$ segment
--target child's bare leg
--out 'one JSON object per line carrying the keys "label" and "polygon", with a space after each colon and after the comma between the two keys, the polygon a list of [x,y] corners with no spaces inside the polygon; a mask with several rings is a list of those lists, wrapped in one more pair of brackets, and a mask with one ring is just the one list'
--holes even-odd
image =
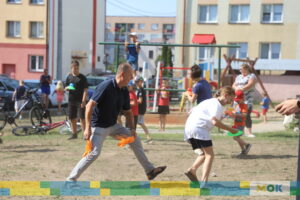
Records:
{"label": "child's bare leg", "polygon": [[166,114],[163,115],[163,120],[162,127],[163,131],[165,131],[166,119]]}
{"label": "child's bare leg", "polygon": [[264,115],[263,116],[264,123],[268,122],[267,121],[267,117],[268,116]]}
{"label": "child's bare leg", "polygon": [[144,131],[147,138],[147,139],[151,139],[151,137],[149,133],[148,129],[145,124],[139,124],[142,128]]}
{"label": "child's bare leg", "polygon": [[205,158],[203,166],[203,170],[202,177],[201,181],[203,181],[207,182],[208,180],[208,179],[212,165],[212,164],[214,157],[213,147],[211,145],[210,147],[206,147],[201,149],[204,153]]}
{"label": "child's bare leg", "polygon": [[160,132],[162,130],[162,126],[163,116],[161,113],[159,116],[160,130],[159,128]]}
{"label": "child's bare leg", "polygon": [[196,176],[196,172],[198,168],[202,165],[205,159],[205,155],[203,154],[204,155],[199,155],[194,162],[190,168],[189,167],[187,171],[190,172],[195,176]]}
{"label": "child's bare leg", "polygon": [[232,138],[238,143],[242,150],[244,150],[247,143],[243,140],[239,137],[241,136],[236,136]]}

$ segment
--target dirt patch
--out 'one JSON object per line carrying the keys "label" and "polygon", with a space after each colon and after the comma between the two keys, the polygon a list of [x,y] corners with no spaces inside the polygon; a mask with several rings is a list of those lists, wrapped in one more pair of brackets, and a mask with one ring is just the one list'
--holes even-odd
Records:
{"label": "dirt patch", "polygon": [[[23,180],[42,181],[64,181],[74,166],[79,161],[84,150],[85,142],[79,139],[72,141],[66,140],[67,136],[59,135],[55,134],[49,135],[17,137],[7,134],[4,138],[4,144],[0,145],[0,156],[1,160],[0,171],[0,180],[14,180],[18,181]],[[297,163],[297,139],[286,139],[260,138],[248,139],[253,145],[249,155],[242,159],[235,156],[240,152],[237,145],[230,137],[218,137],[213,139],[215,155],[212,172],[216,173],[216,177],[210,177],[210,181],[288,181],[295,180]],[[130,149],[120,148],[116,146],[116,140],[108,139],[104,144],[101,155],[85,172],[80,178],[81,181],[145,181],[147,180],[144,172]],[[161,165],[167,165],[168,169],[155,180],[165,181],[188,181],[183,173],[192,163],[196,157],[189,145],[173,134],[164,139],[156,140],[150,145],[144,145],[145,150],[148,157],[156,166]],[[235,197],[237,198],[225,197],[203,197],[203,199],[271,199],[266,197],[259,198]],[[101,199],[149,199],[149,197],[101,197]],[[197,197],[163,197],[163,199],[194,199]],[[24,197],[9,197],[6,199],[27,199]],[[42,197],[36,198],[30,197],[29,199],[52,199],[49,197]],[[76,198],[63,197],[58,199],[76,199]],[[153,199],[162,199],[162,197],[150,197]],[[95,199],[100,197],[92,197],[84,199]],[[198,170],[198,176],[201,176],[201,170]],[[276,199],[290,199],[290,197],[283,198]]]}

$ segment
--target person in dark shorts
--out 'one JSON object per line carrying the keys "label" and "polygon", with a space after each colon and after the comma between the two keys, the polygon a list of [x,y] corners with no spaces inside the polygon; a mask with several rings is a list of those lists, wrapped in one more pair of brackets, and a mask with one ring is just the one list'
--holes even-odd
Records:
{"label": "person in dark shorts", "polygon": [[169,114],[169,91],[164,90],[167,89],[168,89],[168,80],[162,80],[162,85],[158,93],[159,93],[159,97],[158,110],[160,122],[160,131],[165,131],[166,119],[166,115]]}
{"label": "person in dark shorts", "polygon": [[[66,87],[65,89],[69,91],[69,101],[68,105],[69,119],[71,120],[72,128],[72,132],[73,134],[67,139],[76,139],[77,137],[77,121],[79,117],[81,124],[82,131],[83,130],[85,130],[85,109],[87,98],[87,93],[88,85],[87,80],[85,76],[79,72],[79,62],[75,60],[76,61],[72,61],[71,66],[71,73],[67,76],[66,81]],[[71,83],[75,89],[70,90],[69,87]]]}
{"label": "person in dark shorts", "polygon": [[41,75],[40,80],[40,85],[42,96],[42,102],[45,106],[46,109],[48,109],[49,99],[49,97],[48,97],[51,91],[50,92],[50,87],[51,81],[52,83],[51,77],[48,73],[48,69],[46,68],[45,67],[43,75]]}
{"label": "person in dark shorts", "polygon": [[196,173],[198,168],[203,164],[201,183],[200,187],[205,189],[207,183],[211,168],[214,157],[213,146],[211,137],[210,133],[211,129],[215,126],[220,128],[235,133],[239,130],[230,127],[222,123],[221,121],[223,114],[223,107],[227,104],[231,104],[235,96],[235,92],[232,88],[227,86],[228,87],[221,88],[220,94],[217,98],[213,98],[205,100],[193,108],[186,122],[185,127],[184,140],[190,143],[195,153],[199,152],[198,156],[192,165],[184,174],[192,181],[198,181]]}
{"label": "person in dark shorts", "polygon": [[145,124],[144,120],[144,116],[146,112],[147,107],[147,103],[146,92],[143,87],[144,81],[143,77],[137,76],[135,78],[135,83],[137,87],[137,91],[138,105],[139,109],[137,110],[139,111],[138,116],[138,121],[137,123],[141,126],[144,131],[146,135],[147,139],[145,142],[146,143],[151,143],[152,141],[152,139],[150,135],[147,127]]}

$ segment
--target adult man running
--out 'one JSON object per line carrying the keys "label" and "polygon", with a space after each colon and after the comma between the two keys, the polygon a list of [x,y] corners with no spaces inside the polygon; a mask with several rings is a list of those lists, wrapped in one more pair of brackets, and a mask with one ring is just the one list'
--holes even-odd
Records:
{"label": "adult man running", "polygon": [[[72,171],[67,179],[69,181],[76,181],[79,177],[88,167],[94,161],[95,161],[100,154],[104,140],[108,135],[115,138],[120,135],[127,136],[131,135],[135,137],[135,141],[133,143],[129,144],[137,159],[144,169],[149,180],[153,180],[157,175],[163,172],[167,166],[155,167],[149,161],[144,152],[140,138],[136,136],[136,132],[134,128],[133,115],[130,106],[129,93],[126,87],[131,79],[133,78],[131,65],[127,63],[120,63],[115,79],[110,79],[103,82],[98,85],[91,99],[87,104],[85,117],[86,121],[86,128],[84,134],[85,139],[92,142],[93,149],[88,155],[80,160]],[[123,112],[128,121],[130,131],[117,123],[117,116],[122,108]]]}

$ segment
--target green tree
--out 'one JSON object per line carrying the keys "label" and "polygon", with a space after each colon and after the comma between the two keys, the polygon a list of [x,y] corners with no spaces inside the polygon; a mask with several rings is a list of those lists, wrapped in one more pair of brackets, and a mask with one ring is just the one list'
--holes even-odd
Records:
{"label": "green tree", "polygon": [[[173,67],[172,57],[173,57],[171,48],[167,46],[163,46],[162,50],[162,54],[158,56],[155,62],[156,62],[156,66],[159,60],[160,61],[162,62],[162,66],[165,67]],[[172,71],[174,70],[170,70],[164,69],[163,72],[163,76],[166,77],[172,77],[173,73]]]}

